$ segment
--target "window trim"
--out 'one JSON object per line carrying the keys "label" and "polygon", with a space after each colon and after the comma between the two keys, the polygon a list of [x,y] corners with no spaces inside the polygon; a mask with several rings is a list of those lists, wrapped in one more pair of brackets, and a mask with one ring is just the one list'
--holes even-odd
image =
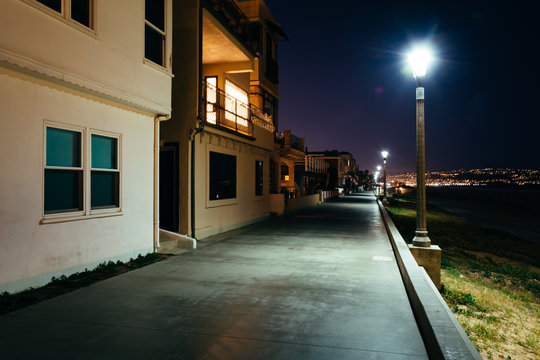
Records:
{"label": "window trim", "polygon": [[[75,216],[80,216],[85,214],[86,202],[85,190],[86,186],[85,165],[85,146],[86,128],[69,124],[46,121],[43,129],[43,153],[42,160],[43,158],[42,171],[42,218],[65,218]],[[82,210],[74,211],[68,211],[52,213],[45,213],[45,169],[75,170],[80,171],[81,169],[83,173],[82,196]],[[81,133],[80,167],[47,166],[47,129],[48,127],[59,129],[77,132]]]}
{"label": "window trim", "polygon": [[[207,144],[206,155],[206,187],[205,202],[206,208],[211,208],[215,207],[235,205],[239,203],[239,178],[240,158],[239,153],[233,150],[214,145]],[[232,198],[216,200],[210,200],[210,152],[215,152],[236,157],[236,197]]]}
{"label": "window trim", "polygon": [[[163,31],[146,19],[146,3],[144,9],[143,36],[143,63],[150,66],[162,71],[169,73],[169,62],[167,58],[168,50],[167,48],[168,38],[167,34],[168,30],[168,16],[169,18],[168,0],[163,0],[164,4],[164,27]],[[146,58],[146,34],[145,27],[146,25],[163,36],[162,53],[162,64],[158,64],[150,59]]]}
{"label": "window trim", "polygon": [[93,37],[96,37],[96,20],[97,6],[96,4],[98,0],[91,0],[91,5],[89,17],[89,27],[86,26],[75,20],[71,18],[71,0],[61,0],[62,11],[59,13],[45,5],[36,0],[20,0],[24,3],[28,4],[36,9],[41,11],[58,20],[84,33]]}
{"label": "window trim", "polygon": [[[41,167],[42,185],[41,193],[42,199],[41,209],[42,213],[42,218],[40,224],[78,220],[95,217],[114,216],[122,213],[123,209],[122,197],[122,134],[99,130],[88,127],[48,120],[44,120],[43,130],[42,165]],[[81,168],[73,168],[69,167],[68,169],[79,170],[83,170],[83,183],[82,187],[83,207],[83,211],[62,212],[45,214],[45,169],[66,169],[66,167],[51,166],[47,166],[46,158],[47,148],[47,129],[49,127],[73,131],[81,132]],[[93,134],[115,138],[117,139],[117,170],[111,170],[119,173],[118,202],[118,207],[99,209],[91,209],[91,173],[93,168],[91,166],[91,137]],[[100,171],[106,171],[107,169],[95,168]]]}
{"label": "window trim", "polygon": [[[87,177],[88,188],[87,195],[88,213],[89,215],[116,212],[122,210],[122,169],[121,165],[122,161],[121,151],[122,147],[121,145],[122,139],[121,134],[118,134],[100,130],[90,129],[89,131],[87,144],[88,148],[88,166]],[[105,208],[99,209],[92,209],[91,198],[91,179],[92,171],[114,172],[118,173],[118,207]],[[117,139],[117,168],[115,169],[94,168],[92,164],[92,135],[98,135]]]}

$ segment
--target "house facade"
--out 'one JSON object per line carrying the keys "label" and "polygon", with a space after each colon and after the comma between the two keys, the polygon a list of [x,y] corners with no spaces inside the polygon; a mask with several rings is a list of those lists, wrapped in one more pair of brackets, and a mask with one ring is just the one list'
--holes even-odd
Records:
{"label": "house facade", "polygon": [[169,117],[171,112],[172,46],[172,1],[117,0],[113,1],[29,0],[1,0],[0,5],[0,107],[2,114],[0,121],[0,247],[0,291],[12,292],[47,283],[54,276],[65,275],[91,268],[104,261],[124,260],[154,251],[157,234],[158,207],[157,202],[159,123]]}
{"label": "house facade", "polygon": [[270,166],[276,122],[278,94],[276,51],[279,27],[262,1],[179,0],[174,2],[175,9],[173,23],[175,77],[173,81],[172,119],[161,124],[160,228],[167,231],[202,238],[264,219],[269,216]]}

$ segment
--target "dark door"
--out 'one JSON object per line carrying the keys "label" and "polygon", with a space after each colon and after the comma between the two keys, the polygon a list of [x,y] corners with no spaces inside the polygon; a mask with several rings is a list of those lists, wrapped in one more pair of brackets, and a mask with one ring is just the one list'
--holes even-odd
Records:
{"label": "dark door", "polygon": [[179,143],[166,143],[160,149],[160,158],[159,199],[159,228],[175,232],[178,232],[179,222],[179,198],[178,194],[179,190]]}

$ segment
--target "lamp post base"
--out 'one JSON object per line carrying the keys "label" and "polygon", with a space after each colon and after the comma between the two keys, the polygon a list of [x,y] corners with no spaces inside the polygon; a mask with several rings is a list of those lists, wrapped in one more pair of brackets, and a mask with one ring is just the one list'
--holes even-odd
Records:
{"label": "lamp post base", "polygon": [[428,238],[428,234],[427,230],[416,230],[415,233],[415,237],[414,237],[412,242],[413,246],[420,247],[430,247],[431,245],[431,241],[429,237]]}
{"label": "lamp post base", "polygon": [[411,253],[415,259],[418,265],[424,267],[424,268],[436,287],[440,290],[441,286],[441,251],[440,246],[434,245],[427,247],[418,247],[413,245],[409,245],[409,249]]}
{"label": "lamp post base", "polygon": [[387,198],[385,196],[382,201],[383,206],[389,206],[389,202]]}

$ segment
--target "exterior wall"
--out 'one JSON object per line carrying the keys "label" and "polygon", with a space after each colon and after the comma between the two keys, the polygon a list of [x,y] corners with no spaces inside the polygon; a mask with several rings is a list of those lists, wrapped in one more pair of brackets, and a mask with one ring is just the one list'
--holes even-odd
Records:
{"label": "exterior wall", "polygon": [[[235,136],[221,134],[217,131],[208,130],[196,139],[196,200],[196,229],[197,238],[202,238],[243,226],[267,218],[269,214],[269,167],[271,151],[240,140]],[[210,151],[236,156],[236,198],[210,201],[209,184],[209,155]],[[263,195],[255,196],[255,160],[263,160]],[[271,133],[267,132],[267,137],[271,138]]]}
{"label": "exterior wall", "polygon": [[[47,11],[38,9],[29,4],[37,1],[3,0],[0,3],[0,54],[7,54],[46,66],[50,70],[56,70],[62,74],[61,79],[73,83],[84,82],[82,86],[88,88],[93,85],[115,92],[120,91],[125,94],[133,101],[140,101],[161,109],[161,113],[169,113],[171,88],[170,63],[167,70],[153,65],[144,59],[144,0],[96,1],[95,32],[80,30]],[[169,59],[171,36],[167,36],[167,54],[164,58]],[[171,18],[171,6],[168,7],[169,19]]]}
{"label": "exterior wall", "polygon": [[[218,76],[218,88],[224,90],[226,77],[249,93],[250,89],[250,77],[254,69],[255,64],[250,53],[233,34],[228,32],[229,27],[222,25],[200,1],[175,0],[173,39],[175,51],[173,56],[175,75],[173,82],[172,119],[161,124],[161,142],[179,142],[179,148],[179,232],[190,235],[194,234],[199,239],[245,225],[269,217],[269,182],[270,160],[273,148],[273,133],[254,124],[252,136],[243,136],[216,126],[208,125],[203,118],[199,118],[200,85],[205,76]],[[231,200],[209,201],[209,155],[210,151],[234,155],[237,157],[237,197]],[[201,33],[205,19],[210,21],[235,48],[225,53],[243,53],[249,61],[229,61],[204,63],[205,34]],[[255,160],[263,160],[263,196],[255,196]],[[195,180],[194,185],[195,209],[191,210],[191,175],[193,171]],[[191,142],[192,138],[194,142],[194,169],[191,168]],[[195,223],[195,229],[191,229],[192,219]],[[194,219],[190,218],[194,212]]]}
{"label": "exterior wall", "polygon": [[[153,251],[154,169],[154,123],[156,116],[170,114],[171,64],[167,60],[165,68],[144,60],[145,1],[139,0],[95,1],[94,29],[90,30],[65,19],[34,0],[2,0],[0,4],[0,158],[0,285],[0,291],[17,291],[49,282],[52,276],[67,275],[109,260],[124,260]],[[94,130],[119,134],[120,186],[120,208],[110,212],[87,214],[79,216],[45,217],[43,201],[44,173],[43,167],[45,121]],[[166,41],[166,60],[170,56],[172,3],[167,0]],[[85,176],[84,193],[88,201],[89,177]],[[83,152],[88,153],[88,144],[83,141]]]}
{"label": "exterior wall", "polygon": [[174,10],[173,17],[173,33],[174,49],[181,49],[174,52],[173,60],[174,77],[172,81],[172,102],[173,110],[171,119],[160,124],[160,132],[161,142],[177,142],[179,146],[179,230],[181,234],[190,234],[191,204],[190,206],[191,182],[190,178],[191,164],[190,130],[196,126],[198,113],[199,89],[199,10],[198,1],[174,0],[173,6]]}
{"label": "exterior wall", "polygon": [[[126,260],[139,254],[146,254],[153,250],[152,236],[153,222],[152,202],[153,182],[152,173],[153,121],[152,117],[100,102],[68,89],[48,83],[0,67],[0,101],[2,112],[0,124],[0,163],[1,171],[0,204],[0,291],[18,291],[31,286],[41,285],[49,281],[53,275],[66,274],[90,268],[105,260],[116,259]],[[109,217],[43,224],[39,224],[43,217],[43,144],[45,120],[92,128],[121,134],[121,215],[112,212]]]}

